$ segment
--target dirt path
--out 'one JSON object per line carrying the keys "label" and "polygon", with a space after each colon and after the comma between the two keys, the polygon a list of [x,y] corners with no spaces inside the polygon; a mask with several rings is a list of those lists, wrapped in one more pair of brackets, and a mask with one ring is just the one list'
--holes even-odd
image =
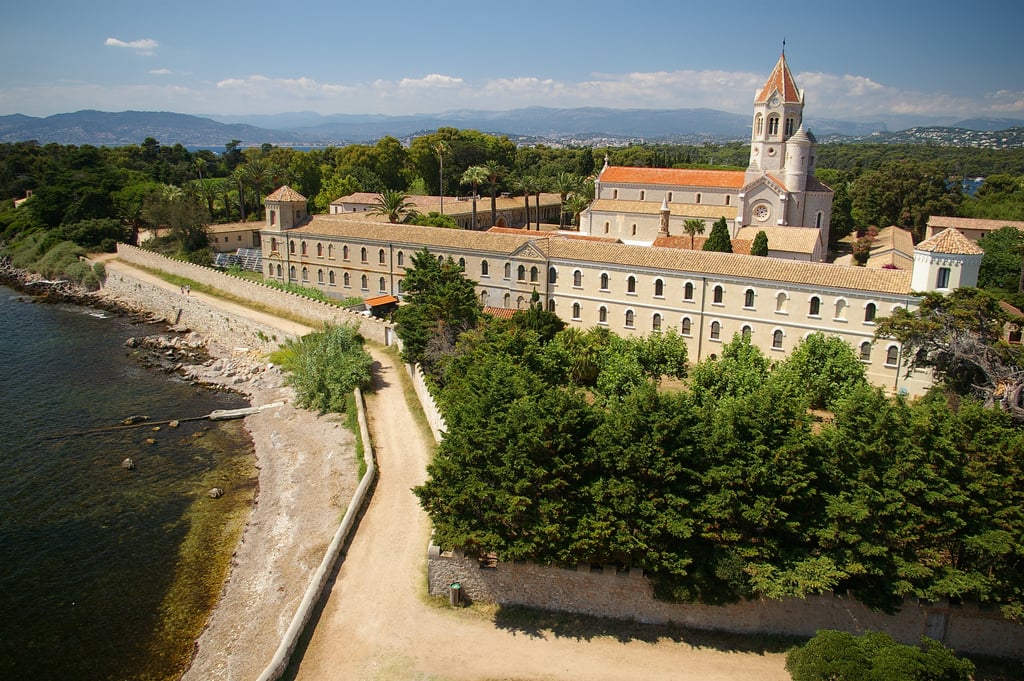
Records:
{"label": "dirt path", "polygon": [[371,502],[359,526],[295,677],[300,680],[388,681],[394,679],[472,680],[501,679],[585,681],[620,681],[624,679],[728,681],[788,680],[782,655],[728,652],[665,640],[654,643],[603,636],[581,639],[498,628],[491,619],[468,611],[452,611],[425,603],[425,553],[430,525],[410,489],[423,481],[430,449],[405,400],[398,371],[389,354],[373,352],[380,366],[378,389],[367,397],[371,433],[381,473]]}

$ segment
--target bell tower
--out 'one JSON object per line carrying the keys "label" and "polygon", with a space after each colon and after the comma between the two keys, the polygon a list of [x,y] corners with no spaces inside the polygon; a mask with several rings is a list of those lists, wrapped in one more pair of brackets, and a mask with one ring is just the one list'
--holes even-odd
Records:
{"label": "bell tower", "polygon": [[755,95],[752,128],[750,160],[746,173],[746,181],[750,182],[765,173],[781,173],[786,167],[786,144],[801,128],[804,103],[804,93],[798,89],[788,65],[783,51],[765,84]]}

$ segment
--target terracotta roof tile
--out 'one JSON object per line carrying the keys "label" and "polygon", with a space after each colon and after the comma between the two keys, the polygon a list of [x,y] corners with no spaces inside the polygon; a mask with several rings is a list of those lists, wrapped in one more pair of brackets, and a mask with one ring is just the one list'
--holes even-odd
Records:
{"label": "terracotta roof tile", "polygon": [[801,96],[786,60],[783,52],[763,87],[755,98],[755,102],[766,102],[774,92],[778,92],[783,101],[787,103],[801,103]]}
{"label": "terracotta roof tile", "polygon": [[996,220],[958,217],[930,216],[928,222],[929,228],[955,228],[959,230],[967,229],[985,231],[994,231],[1006,226],[1013,226],[1024,231],[1024,221]]}
{"label": "terracotta roof tile", "polygon": [[813,253],[821,235],[818,229],[794,227],[770,227],[748,226],[740,229],[737,234],[737,238],[753,241],[759,231],[764,231],[768,237],[769,250],[806,254]]}
{"label": "terracotta roof tile", "polygon": [[[654,240],[651,246],[658,247],[697,251],[703,249],[703,245],[707,241],[707,237],[701,236],[695,236],[693,240],[693,249],[690,248],[691,239],[688,235],[659,237]],[[730,240],[734,254],[750,255],[751,241],[737,238]]]}
{"label": "terracotta roof tile", "polygon": [[651,168],[608,166],[602,172],[599,179],[601,183],[640,184],[680,187],[714,187],[726,189],[741,189],[744,184],[745,171]]}
{"label": "terracotta roof tile", "polygon": [[982,255],[984,251],[965,237],[957,229],[950,227],[917,245],[914,250],[959,255]]}
{"label": "terracotta roof tile", "polygon": [[516,309],[490,306],[486,306],[482,309],[484,313],[500,319],[511,319],[517,311]]}
{"label": "terracotta roof tile", "polygon": [[285,185],[265,197],[265,201],[299,202],[305,202],[307,199],[290,187]]}

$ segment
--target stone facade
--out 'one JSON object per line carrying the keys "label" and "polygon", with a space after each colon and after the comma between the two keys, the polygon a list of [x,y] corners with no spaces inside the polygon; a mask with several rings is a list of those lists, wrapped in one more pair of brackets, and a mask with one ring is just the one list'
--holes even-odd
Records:
{"label": "stone facade", "polygon": [[672,623],[694,629],[724,631],[745,634],[768,634],[810,637],[823,628],[859,633],[870,630],[885,631],[904,644],[916,644],[925,634],[961,652],[1004,657],[1018,657],[1024,648],[1024,626],[1006,621],[996,608],[983,609],[973,605],[927,604],[909,600],[895,616],[873,611],[851,598],[831,595],[814,596],[803,599],[757,600],[722,606],[671,604],[655,600],[649,583],[640,570],[583,565],[573,569],[540,566],[526,562],[498,563],[492,567],[482,567],[480,562],[459,552],[443,552],[431,545],[428,557],[429,594],[436,596],[447,595],[452,582],[460,584],[462,596],[471,601],[523,606],[650,623]]}

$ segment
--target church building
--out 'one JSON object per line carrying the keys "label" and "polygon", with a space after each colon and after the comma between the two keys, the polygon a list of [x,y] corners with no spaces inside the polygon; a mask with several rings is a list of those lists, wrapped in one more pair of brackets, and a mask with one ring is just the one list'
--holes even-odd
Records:
{"label": "church building", "polygon": [[[659,238],[684,235],[683,224],[689,219],[703,220],[708,234],[713,223],[723,217],[729,222],[731,238],[750,241],[762,230],[768,236],[769,256],[818,262],[826,260],[833,192],[815,177],[817,141],[803,125],[804,93],[796,85],[783,52],[763,87],[754,94],[750,159],[746,170],[665,169],[610,166],[606,163],[595,183],[595,201],[581,217],[580,231],[595,236],[617,238],[628,244],[651,245]],[[667,210],[667,225],[662,219]]]}

